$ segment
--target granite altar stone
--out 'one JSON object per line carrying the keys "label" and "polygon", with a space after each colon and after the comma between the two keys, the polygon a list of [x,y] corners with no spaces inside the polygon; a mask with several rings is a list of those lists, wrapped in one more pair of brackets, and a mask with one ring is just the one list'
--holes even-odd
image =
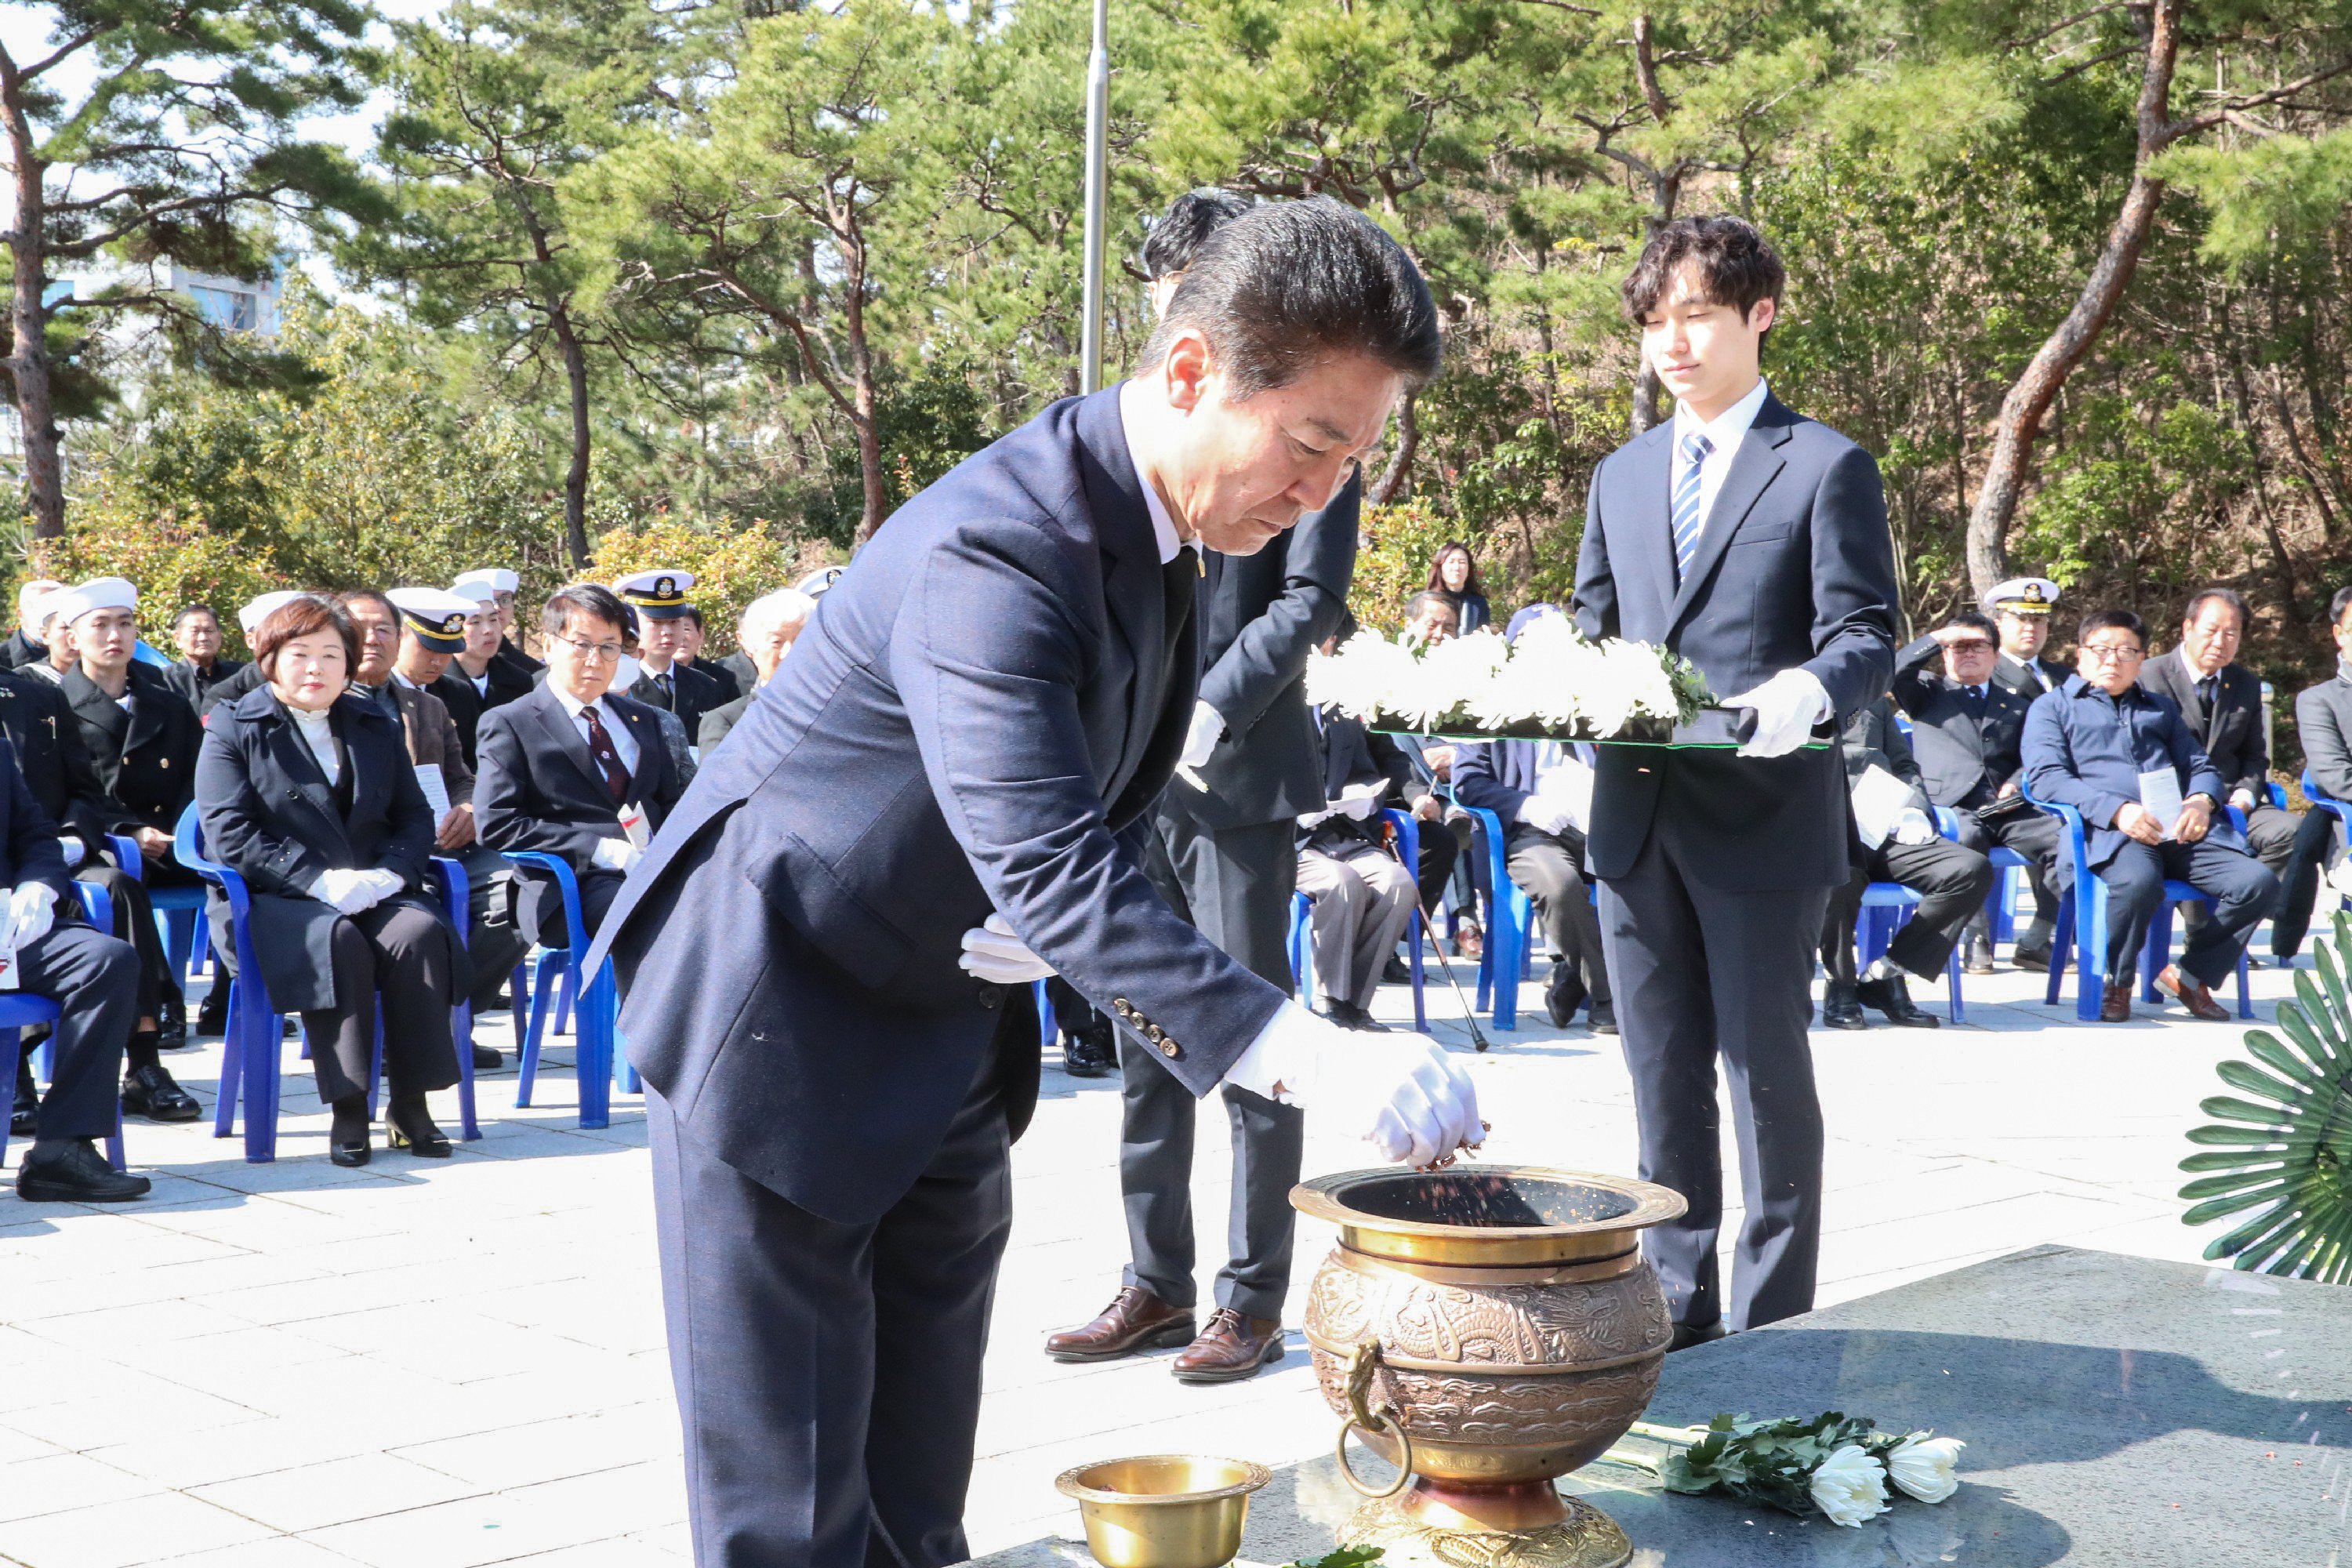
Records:
{"label": "granite altar stone", "polygon": [[[2036,1247],[1670,1356],[1647,1419],[1667,1425],[1701,1424],[1721,1410],[1762,1416],[1837,1410],[1966,1439],[1958,1495],[1935,1507],[1899,1498],[1887,1514],[1853,1530],[1717,1499],[1672,1496],[1632,1466],[1597,1462],[1561,1483],[1611,1513],[1635,1542],[1634,1568],[1906,1568],[1944,1563],[2020,1568],[2063,1563],[2090,1568],[2352,1568],[2352,1289],[2058,1247]],[[1357,1501],[1325,1453],[1279,1471],[1253,1508],[1241,1561],[1272,1564],[1326,1552]],[[984,1558],[987,1568],[1081,1568],[1090,1563],[1080,1540],[1052,1538]],[[1635,1437],[1625,1447],[1654,1456],[1664,1449]],[[1368,1479],[1391,1473],[1361,1455]]]}

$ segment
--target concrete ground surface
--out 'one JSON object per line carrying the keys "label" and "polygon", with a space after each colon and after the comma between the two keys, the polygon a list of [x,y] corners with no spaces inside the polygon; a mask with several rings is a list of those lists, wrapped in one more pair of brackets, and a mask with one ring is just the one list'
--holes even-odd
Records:
{"label": "concrete ground surface", "polygon": [[[209,1130],[220,1052],[216,1039],[165,1060],[209,1112],[198,1124],[129,1127],[130,1159],[157,1182],[150,1200],[117,1208],[24,1204],[0,1194],[0,1561],[30,1568],[119,1568],[164,1561],[196,1568],[456,1568],[511,1561],[554,1568],[677,1562],[690,1552],[654,1258],[645,1128],[637,1100],[617,1097],[609,1131],[577,1129],[567,1039],[550,1052],[536,1109],[515,1110],[509,1026],[486,1019],[481,1038],[510,1051],[505,1072],[482,1080],[483,1138],[440,1163],[378,1150],[369,1168],[339,1171],[325,1160],[326,1118],[289,1042],[279,1160],[253,1166]],[[2129,1026],[2085,1026],[2041,1002],[2043,980],[2006,966],[1969,982],[1966,1026],[1813,1035],[1829,1133],[1823,1305],[2047,1241],[2188,1262],[2210,1238],[2179,1224],[2182,1139],[2243,1030],[2145,1005]],[[1046,1331],[1089,1317],[1113,1295],[1127,1252],[1116,1173],[1118,1079],[1072,1080],[1049,1052],[1043,1105],[1015,1154],[1016,1216],[995,1314],[968,1528],[977,1553],[1076,1526],[1051,1483],[1069,1465],[1131,1453],[1192,1449],[1286,1464],[1328,1450],[1335,1426],[1309,1376],[1297,1314],[1330,1234],[1301,1226],[1284,1361],[1254,1381],[1203,1389],[1169,1377],[1171,1352],[1102,1365],[1060,1366],[1040,1353]],[[1437,1037],[1464,1052],[1494,1131],[1485,1157],[1631,1174],[1636,1150],[1627,1078],[1616,1040],[1543,1025],[1539,984],[1524,985],[1522,1026],[1473,1055],[1457,1005],[1433,968],[1426,996]],[[1205,1105],[1194,1176],[1204,1304],[1220,1262],[1228,1164],[1223,1116]],[[1309,1118],[1308,1174],[1368,1163]],[[2268,968],[2252,976],[2262,1015],[2290,992],[2289,974]],[[1410,993],[1389,986],[1375,1011],[1409,1023]],[[444,1127],[455,1131],[454,1097],[436,1096]]]}

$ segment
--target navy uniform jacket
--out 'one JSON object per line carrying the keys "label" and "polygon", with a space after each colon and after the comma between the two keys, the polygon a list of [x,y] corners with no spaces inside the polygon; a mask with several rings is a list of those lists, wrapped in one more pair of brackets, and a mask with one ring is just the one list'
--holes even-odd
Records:
{"label": "navy uniform jacket", "polygon": [[17,668],[28,664],[45,662],[48,657],[46,646],[33,644],[20,626],[13,631],[0,647],[0,664],[11,668]]}
{"label": "navy uniform jacket", "polygon": [[492,689],[508,691],[509,700],[531,689],[537,676],[546,668],[543,662],[527,654],[509,637],[502,635],[499,647],[491,658],[489,670],[493,672],[503,669],[506,673],[503,682],[496,674],[492,675]]}
{"label": "navy uniform jacket", "polygon": [[[1700,668],[1717,700],[1745,693],[1784,669],[1804,667],[1822,682],[1839,721],[1886,690],[1892,673],[1897,592],[1879,472],[1869,454],[1834,430],[1795,414],[1768,393],[1714,502],[1686,576],[1677,585],[1669,517],[1673,421],[1666,420],[1603,459],[1592,478],[1575,597],[1577,622],[1587,637],[1625,637],[1674,647]],[[1657,822],[1669,825],[1693,877],[1704,886],[1750,891],[1843,885],[1850,875],[1845,776],[1835,749],[1806,749],[1775,759],[1738,758],[1727,750],[1601,747],[1589,847],[1591,873],[1604,879],[1628,875]]]}
{"label": "navy uniform jacket", "polygon": [[64,670],[60,688],[77,720],[102,787],[121,809],[110,827],[117,833],[145,826],[171,835],[194,795],[194,772],[204,728],[190,707],[166,685],[159,671],[135,660],[127,672],[134,711],[128,713],[76,667]]}
{"label": "navy uniform jacket", "polygon": [[2209,712],[2199,691],[2197,681],[2177,648],[2145,662],[2140,680],[2146,689],[2172,700],[2190,732],[2228,787],[2219,799],[2225,801],[2229,793],[2242,788],[2260,805],[2268,805],[2269,755],[2260,676],[2239,662],[2229,663],[2220,671],[2217,701]]}
{"label": "navy uniform jacket", "polygon": [[60,831],[83,840],[86,865],[98,857],[104,835],[114,828],[121,809],[107,796],[79,725],[58,685],[11,669],[0,669],[0,730],[5,731],[19,772],[42,812]]}
{"label": "navy uniform jacket", "polygon": [[723,661],[697,658],[687,666],[709,679],[718,689],[723,702],[731,702],[745,695],[748,689],[740,681],[735,670]]}
{"label": "navy uniform jacket", "polygon": [[2021,745],[2026,716],[2033,700],[1994,678],[1989,679],[1981,718],[1973,712],[1965,690],[1943,675],[1940,646],[1930,637],[1908,645],[1900,654],[1892,696],[1916,727],[1912,741],[1928,795],[1939,805],[1969,810],[1992,804],[2006,783],[2024,781]]}
{"label": "navy uniform jacket", "polygon": [[[524,697],[489,710],[480,721],[474,798],[477,829],[482,840],[497,850],[551,853],[564,858],[578,877],[589,873],[598,841],[625,837],[616,808],[581,731],[554,693],[543,684]],[[628,801],[645,808],[650,827],[658,829],[678,800],[682,788],[654,711],[624,696],[607,693],[606,705],[620,715],[638,750]],[[551,877],[526,868],[517,869],[519,924],[535,942],[548,921],[543,911],[561,912],[560,893]]]}
{"label": "navy uniform jacket", "polygon": [[[374,702],[346,692],[329,711],[352,784],[350,811],[345,814],[295,722],[274,692],[265,686],[216,710],[205,729],[195,794],[207,857],[239,872],[251,893],[251,936],[273,1008],[304,1012],[335,1005],[330,942],[338,910],[307,892],[324,870],[381,868],[400,876],[406,890],[394,899],[446,920],[439,900],[420,892],[433,850],[436,818],[416,781],[400,723]],[[450,946],[457,969],[455,995],[471,989],[464,948],[452,933]]]}
{"label": "navy uniform jacket", "polygon": [[11,889],[31,880],[49,886],[57,896],[56,917],[59,924],[79,919],[79,910],[58,840],[58,826],[33,796],[5,738],[0,742],[0,889]]}
{"label": "navy uniform jacket", "polygon": [[725,703],[718,682],[704,670],[674,663],[671,669],[674,694],[666,698],[651,670],[645,671],[625,695],[640,703],[674,713],[682,725],[690,742],[697,736],[703,715]]}
{"label": "navy uniform jacket", "polygon": [[[613,949],[631,1057],[691,1135],[736,1169],[823,1218],[850,1225],[877,1218],[908,1190],[982,1071],[1006,995],[960,969],[961,936],[994,910],[1081,995],[1123,1018],[1194,1094],[1213,1087],[1285,999],[1170,911],[1143,876],[1136,830],[1173,773],[1194,703],[1199,655],[1190,616],[1169,626],[1170,593],[1113,389],[1060,403],[966,461],[895,513],[824,598],[775,678],[707,763],[610,914],[598,943]],[[1000,1079],[1015,1132],[1034,1104],[1037,1053],[1026,1048],[1026,1086]]]}
{"label": "navy uniform jacket", "polygon": [[[2116,700],[2078,675],[2034,703],[2025,727],[2022,747],[2028,790],[2036,801],[2073,805],[2083,816],[2087,840],[2087,863],[2094,870],[2108,863],[2128,838],[2111,824],[2123,805],[2140,801],[2139,774],[2169,765],[2178,776],[2182,798],[2204,793],[2216,804],[2209,837],[2217,844],[2245,848],[2221,808],[2228,789],[2170,700],[2136,684]],[[2062,854],[2057,864],[2062,884],[2072,879],[2071,858]]]}
{"label": "navy uniform jacket", "polygon": [[1993,681],[2023,696],[2030,702],[2047,692],[2057,689],[2074,676],[2074,670],[2038,654],[2030,662],[2020,660],[2004,650],[1997,655]]}
{"label": "navy uniform jacket", "polygon": [[1197,696],[1215,708],[1227,728],[1210,758],[1197,770],[1207,790],[1184,789],[1181,802],[1184,814],[1215,829],[1275,822],[1324,806],[1322,743],[1303,691],[1307,656],[1341,626],[1356,554],[1361,489],[1360,475],[1350,479],[1327,508],[1307,516],[1250,557],[1208,556],[1196,600],[1203,669]]}

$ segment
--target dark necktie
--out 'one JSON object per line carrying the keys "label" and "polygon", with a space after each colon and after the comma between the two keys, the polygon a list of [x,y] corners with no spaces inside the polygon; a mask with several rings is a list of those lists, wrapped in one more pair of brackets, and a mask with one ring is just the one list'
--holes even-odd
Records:
{"label": "dark necktie", "polygon": [[608,793],[616,807],[624,802],[630,785],[630,779],[609,733],[601,720],[596,707],[589,706],[581,710],[588,727],[590,751],[604,775]]}
{"label": "dark necktie", "polygon": [[2200,679],[2196,685],[2200,705],[2209,722],[2212,717],[2218,701],[2219,676],[2209,675]]}
{"label": "dark necktie", "polygon": [[674,677],[667,671],[656,678],[657,688],[661,693],[662,706],[674,710]]}
{"label": "dark necktie", "polygon": [[1988,698],[1986,688],[1980,685],[1971,685],[1966,689],[1968,708],[1971,717],[1980,722],[1986,711]]}
{"label": "dark necktie", "polygon": [[1174,558],[1163,565],[1164,622],[1170,668],[1180,646],[1185,622],[1192,607],[1197,585],[1203,572],[1201,559],[1193,548],[1181,548]]}

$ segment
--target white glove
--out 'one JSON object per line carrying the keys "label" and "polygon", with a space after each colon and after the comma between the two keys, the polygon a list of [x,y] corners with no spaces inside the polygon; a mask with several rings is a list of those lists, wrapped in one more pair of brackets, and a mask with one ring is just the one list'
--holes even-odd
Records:
{"label": "white glove", "polygon": [[1000,984],[1024,984],[1049,978],[1055,972],[1021,942],[1000,914],[991,913],[981,927],[966,930],[961,939],[962,953],[958,965],[981,980]]}
{"label": "white glove", "polygon": [[1291,1001],[1227,1072],[1224,1081],[1286,1103],[1307,1105],[1343,1131],[1353,1130],[1388,1159],[1425,1168],[1484,1140],[1474,1083],[1453,1057],[1427,1037],[1412,1034],[1381,1035],[1344,1030]]}
{"label": "white glove", "polygon": [[1561,836],[1573,823],[1573,814],[1565,803],[1539,793],[1530,793],[1523,800],[1517,813],[1517,821],[1549,835]]}
{"label": "white glove", "polygon": [[373,902],[396,896],[404,890],[405,883],[397,874],[384,868],[372,868],[362,873],[362,879],[375,895]]}
{"label": "white glove", "polygon": [[1754,738],[1738,748],[1737,754],[1745,757],[1777,757],[1796,750],[1810,739],[1812,727],[1832,713],[1832,703],[1818,678],[1801,667],[1780,672],[1748,693],[1723,700],[1725,707],[1752,709],[1758,715]]}
{"label": "white glove", "polygon": [[373,906],[383,895],[379,892],[372,873],[356,869],[331,868],[320,874],[308,889],[310,898],[331,905],[345,915],[354,915]]}
{"label": "white glove", "polygon": [[1225,729],[1224,720],[1209,702],[1197,701],[1179,763],[1183,767],[1197,769],[1209,760]]}
{"label": "white glove", "polygon": [[37,941],[50,931],[54,924],[55,890],[45,883],[26,882],[15,888],[8,905],[8,916],[11,931],[9,944],[12,948],[21,948]]}
{"label": "white glove", "polygon": [[1934,841],[1938,833],[1932,819],[1916,807],[1906,807],[1898,816],[1891,835],[1895,843],[1909,846],[1923,845]]}
{"label": "white glove", "polygon": [[1378,808],[1384,784],[1364,783],[1345,785],[1339,799],[1328,803],[1333,810],[1359,822],[1368,820]]}
{"label": "white glove", "polygon": [[592,855],[592,864],[594,868],[627,873],[645,853],[625,838],[600,838]]}

